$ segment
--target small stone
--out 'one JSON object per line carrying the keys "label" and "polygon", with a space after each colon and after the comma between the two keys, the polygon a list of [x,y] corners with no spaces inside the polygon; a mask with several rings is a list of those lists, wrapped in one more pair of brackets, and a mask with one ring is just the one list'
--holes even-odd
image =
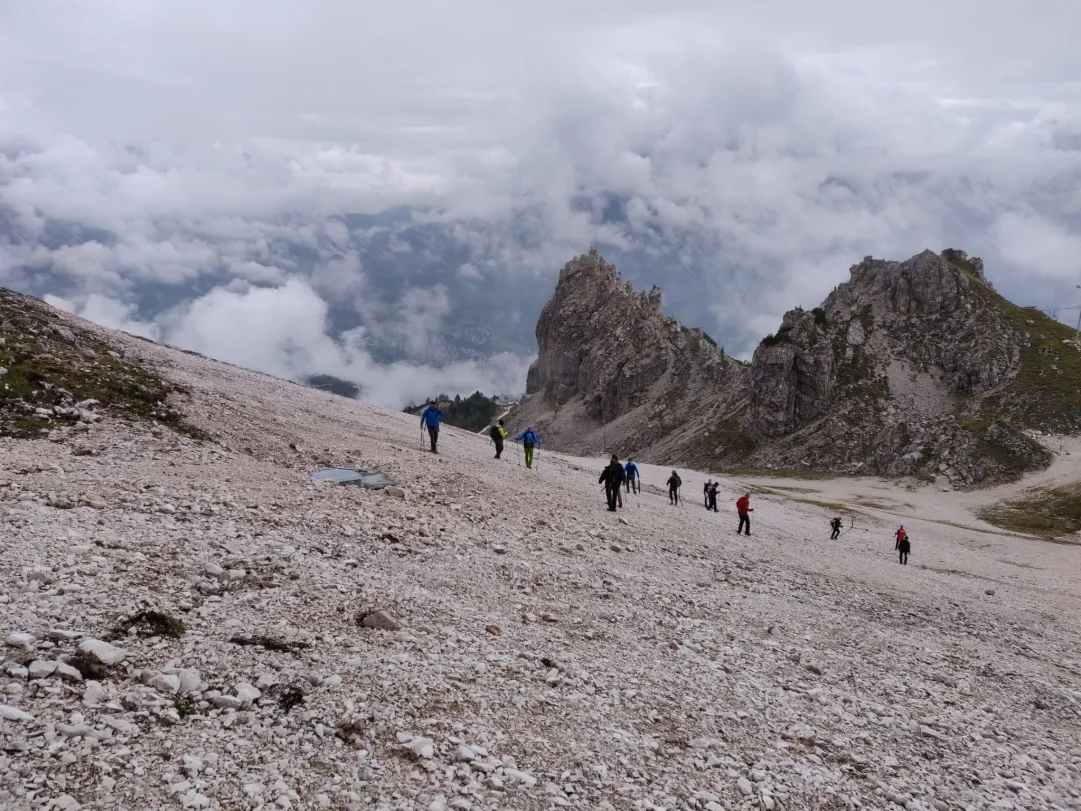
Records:
{"label": "small stone", "polygon": [[248,783],[243,786],[243,790],[246,795],[253,798],[261,795],[264,791],[264,786],[260,783]]}
{"label": "small stone", "polygon": [[250,707],[254,701],[261,697],[262,693],[259,689],[247,682],[240,682],[235,685],[234,690],[237,696],[246,707]]}
{"label": "small stone", "polygon": [[8,635],[5,640],[7,645],[13,647],[20,647],[31,648],[35,643],[35,638],[33,634],[27,633],[13,632]]}
{"label": "small stone", "polygon": [[619,523],[625,525],[629,525],[629,521],[627,519],[622,516],[618,516],[618,519],[617,519]]}
{"label": "small stone", "polygon": [[501,636],[503,632],[502,631],[499,626],[493,625],[488,625],[485,630],[489,634],[495,636]]}
{"label": "small stone", "polygon": [[153,677],[149,682],[149,686],[158,691],[163,693],[176,694],[180,691],[181,682],[179,676],[172,674],[166,674]]}
{"label": "small stone", "polygon": [[244,708],[244,703],[239,697],[223,695],[214,698],[211,703],[218,709],[223,709],[240,710]]}
{"label": "small stone", "polygon": [[507,553],[506,547],[499,545],[495,545],[493,548],[493,552],[496,554],[503,555]]}
{"label": "small stone", "polygon": [[211,577],[220,578],[224,575],[225,571],[222,567],[212,562],[208,562],[204,567],[204,572]]}
{"label": "small stone", "polygon": [[809,663],[805,665],[806,670],[816,675],[822,675],[823,673],[822,669],[818,665],[814,663]]}
{"label": "small stone", "polygon": [[537,778],[524,772],[511,768],[506,768],[503,773],[505,778],[518,783],[528,788],[536,786]]}
{"label": "small stone", "polygon": [[77,669],[63,662],[57,662],[55,669],[56,675],[65,680],[74,683],[79,683],[83,682],[83,676]]}
{"label": "small stone", "polygon": [[342,676],[334,674],[323,681],[323,685],[331,689],[336,689],[342,686]]}
{"label": "small stone", "polygon": [[52,661],[36,660],[29,665],[29,677],[32,679],[43,679],[52,675],[56,668],[57,663]]}
{"label": "small stone", "polygon": [[404,488],[396,486],[390,486],[383,489],[387,495],[404,500],[410,500],[410,494],[408,490]]}
{"label": "small stone", "polygon": [[737,787],[740,793],[748,797],[753,791],[753,787],[750,781],[745,777],[740,777],[737,782]]}
{"label": "small stone", "polygon": [[428,738],[420,737],[414,737],[403,746],[417,758],[426,760],[434,758],[434,742]]}
{"label": "small stone", "polygon": [[473,747],[462,744],[457,751],[455,757],[456,762],[461,762],[466,763],[471,762],[476,759],[477,755]]}
{"label": "small stone", "polygon": [[191,668],[178,670],[176,673],[179,679],[179,693],[186,694],[194,692],[198,690],[202,684],[200,674],[198,670]]}
{"label": "small stone", "polygon": [[378,610],[363,615],[360,620],[362,627],[381,630],[392,631],[397,631],[401,629],[401,626],[397,620],[387,612],[382,610]]}
{"label": "small stone", "polygon": [[28,713],[18,708],[8,705],[0,704],[0,718],[12,721],[17,721],[26,722],[33,721],[34,717]]}
{"label": "small stone", "polygon": [[84,690],[83,697],[84,704],[91,706],[96,706],[106,699],[106,694],[102,685],[96,681],[88,681]]}
{"label": "small stone", "polygon": [[108,643],[100,640],[92,639],[86,639],[81,642],[79,646],[80,650],[95,657],[104,664],[111,665],[116,665],[123,661],[127,656],[127,652]]}
{"label": "small stone", "polygon": [[996,592],[994,588],[990,588],[985,590],[985,594],[989,596],[995,596]]}

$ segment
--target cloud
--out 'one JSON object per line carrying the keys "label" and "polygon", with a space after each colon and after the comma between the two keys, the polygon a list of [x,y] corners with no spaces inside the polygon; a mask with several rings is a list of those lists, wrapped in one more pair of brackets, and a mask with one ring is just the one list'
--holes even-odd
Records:
{"label": "cloud", "polygon": [[1027,304],[1073,296],[1077,272],[1070,264],[1081,236],[1081,89],[1073,80],[1081,63],[1071,32],[1081,28],[1081,4],[1041,0],[1022,7],[1000,0],[919,1],[869,14],[857,0],[764,0],[755,4],[694,0],[510,4],[479,0],[362,6],[343,0],[160,4],[97,0],[56,16],[34,1],[12,0],[0,9],[0,283],[57,297],[102,323],[127,325],[215,356],[290,377],[336,369],[375,396],[424,397],[428,380],[452,392],[513,383],[501,346],[528,357],[533,324],[562,263],[596,243],[639,285],[661,284],[668,312],[703,326],[736,355],[746,355],[792,305],[815,306],[864,254],[902,259],[926,248],[960,247],[982,257],[999,290]]}

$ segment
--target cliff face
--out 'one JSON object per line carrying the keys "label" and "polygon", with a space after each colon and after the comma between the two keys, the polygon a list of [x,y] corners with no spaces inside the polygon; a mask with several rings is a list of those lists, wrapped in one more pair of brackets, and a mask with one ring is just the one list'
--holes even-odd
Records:
{"label": "cliff face", "polygon": [[635,453],[646,461],[718,467],[812,469],[897,476],[909,475],[966,485],[1006,478],[1046,465],[1051,457],[1035,437],[1041,432],[1081,432],[1081,355],[1069,329],[1038,312],[1017,307],[997,294],[984,277],[982,262],[954,249],[938,254],[928,251],[901,262],[865,258],[817,309],[787,312],[778,331],[761,342],[748,367],[727,357],[700,331],[685,328],[662,315],[660,292],[634,293],[595,251],[568,264],[538,323],[539,358],[530,371],[526,399],[511,415],[518,422],[529,421],[548,432],[552,447],[583,453]]}
{"label": "cliff face", "polygon": [[547,446],[593,452],[637,452],[643,459],[654,458],[650,447],[680,425],[714,405],[714,400],[744,375],[743,365],[729,358],[702,330],[689,329],[663,315],[660,289],[639,293],[623,282],[616,268],[594,251],[576,258],[562,269],[555,293],[542,310],[537,326],[538,358],[528,372],[526,398],[510,415],[515,427],[531,422],[545,433]]}

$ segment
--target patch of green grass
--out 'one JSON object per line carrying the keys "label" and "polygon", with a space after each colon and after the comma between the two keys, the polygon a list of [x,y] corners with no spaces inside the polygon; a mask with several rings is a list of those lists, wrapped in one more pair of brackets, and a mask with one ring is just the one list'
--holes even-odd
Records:
{"label": "patch of green grass", "polygon": [[1070,485],[1030,490],[1022,498],[984,507],[977,510],[978,517],[994,526],[1010,531],[1052,539],[1064,539],[1074,536],[1070,542],[1078,542],[1076,535],[1081,529],[1081,482]]}
{"label": "patch of green grass", "polygon": [[819,507],[831,512],[838,512],[851,513],[856,512],[849,507],[840,503],[823,501],[805,498],[793,498],[792,500],[798,503]]}
{"label": "patch of green grass", "polygon": [[761,469],[733,468],[725,471],[725,475],[747,477],[770,478],[786,478],[802,480],[824,480],[846,478],[851,478],[851,475],[837,472],[818,469]]}
{"label": "patch of green grass", "polygon": [[761,346],[769,347],[788,342],[790,338],[791,327],[783,326],[775,333],[767,334],[760,342]]}
{"label": "patch of green grass", "polygon": [[704,340],[713,347],[717,348],[718,346],[716,342],[709,334],[702,331],[701,333]]}
{"label": "patch of green grass", "polygon": [[102,403],[98,410],[135,421],[156,422],[195,439],[209,439],[205,433],[185,421],[182,415],[168,404],[169,395],[185,392],[182,388],[172,385],[143,365],[110,355],[114,348],[89,331],[61,320],[58,312],[40,300],[0,288],[0,366],[8,370],[0,379],[0,435],[32,437],[52,423],[25,412],[22,405],[49,408],[60,403],[56,388],[70,393],[74,402],[93,399]]}
{"label": "patch of green grass", "polygon": [[721,455],[738,460],[746,459],[753,453],[757,446],[755,442],[742,428],[742,420],[746,410],[741,410],[735,414],[717,424],[707,432],[703,440],[704,447]]}
{"label": "patch of green grass", "polygon": [[180,638],[186,631],[183,621],[164,612],[153,610],[144,610],[122,621],[114,631],[115,635],[119,637],[125,636],[133,627],[140,636],[157,636],[173,638]]}

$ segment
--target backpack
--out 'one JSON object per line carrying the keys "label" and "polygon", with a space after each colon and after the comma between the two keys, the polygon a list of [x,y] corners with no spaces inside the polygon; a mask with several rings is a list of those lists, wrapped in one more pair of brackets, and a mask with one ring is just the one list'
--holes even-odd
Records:
{"label": "backpack", "polygon": [[500,437],[500,433],[498,427],[493,425],[490,429],[489,433],[493,440],[499,441]]}
{"label": "backpack", "polygon": [[523,437],[523,446],[526,448],[530,448],[534,447],[537,438],[535,432],[531,431],[527,431]]}

